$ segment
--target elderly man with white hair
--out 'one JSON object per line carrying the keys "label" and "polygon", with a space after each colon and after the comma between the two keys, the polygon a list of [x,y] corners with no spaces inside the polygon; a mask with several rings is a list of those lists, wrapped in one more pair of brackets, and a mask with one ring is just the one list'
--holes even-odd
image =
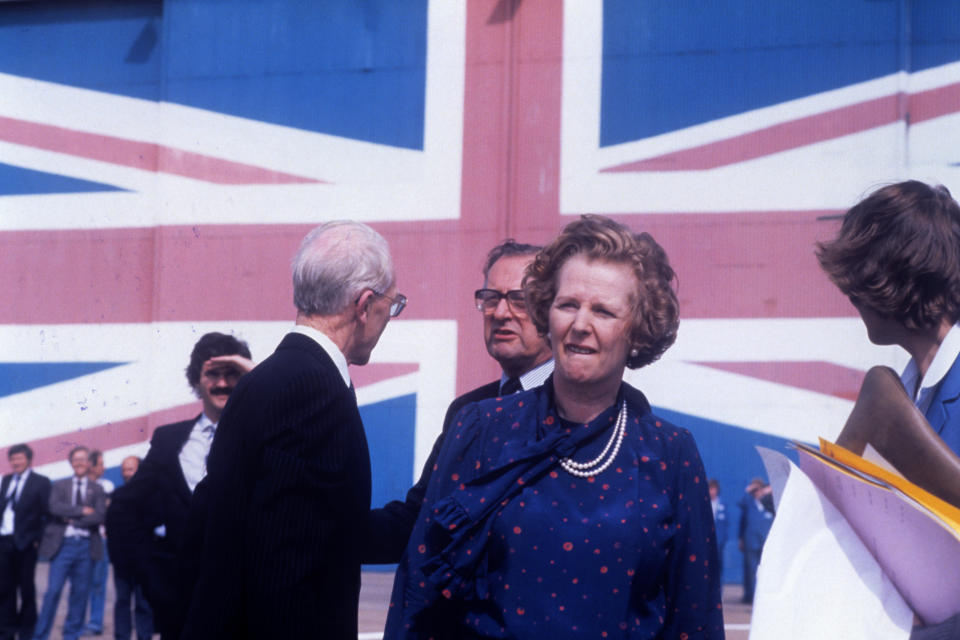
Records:
{"label": "elderly man with white hair", "polygon": [[208,476],[197,488],[191,512],[192,534],[184,554],[191,594],[181,638],[211,640],[222,638],[356,638],[362,532],[370,507],[371,477],[367,444],[347,366],[366,364],[389,319],[401,313],[407,299],[397,292],[392,261],[386,241],[374,229],[360,223],[340,221],[325,224],[308,233],[292,261],[296,323],[273,354],[240,381],[225,408],[207,462]]}

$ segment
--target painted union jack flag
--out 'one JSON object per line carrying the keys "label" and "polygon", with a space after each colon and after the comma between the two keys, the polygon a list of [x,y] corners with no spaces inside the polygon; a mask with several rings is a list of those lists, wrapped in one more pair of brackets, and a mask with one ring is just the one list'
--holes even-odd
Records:
{"label": "painted union jack flag", "polygon": [[375,504],[401,496],[423,463],[452,397],[498,375],[480,340],[480,319],[470,304],[486,249],[505,237],[544,242],[577,214],[600,212],[652,233],[665,246],[678,273],[683,318],[677,343],[657,364],[627,375],[665,417],[694,431],[707,467],[733,495],[762,468],[752,446],[836,436],[848,413],[863,373],[872,364],[904,365],[904,353],[871,346],[853,310],[817,269],[813,243],[835,232],[834,216],[879,182],[912,177],[960,189],[960,7],[950,0],[777,3],[748,0],[729,2],[534,2],[530,0],[288,1],[245,3],[144,0],[136,2],[0,3],[0,395],[0,447],[31,441],[40,470],[55,477],[69,474],[65,454],[77,442],[103,449],[111,475],[124,455],[144,452],[154,427],[190,416],[199,407],[182,374],[192,345],[204,331],[230,331],[248,341],[257,360],[267,356],[293,321],[288,261],[305,231],[324,220],[354,218],[375,225],[390,241],[409,309],[389,326],[369,366],[353,371],[371,446]]}

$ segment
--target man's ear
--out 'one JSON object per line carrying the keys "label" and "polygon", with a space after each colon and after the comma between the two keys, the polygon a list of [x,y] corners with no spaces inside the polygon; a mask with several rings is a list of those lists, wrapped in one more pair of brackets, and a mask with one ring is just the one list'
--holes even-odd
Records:
{"label": "man's ear", "polygon": [[368,309],[375,295],[371,289],[365,289],[357,299],[355,305],[355,310],[356,318],[362,322],[366,322],[368,315]]}

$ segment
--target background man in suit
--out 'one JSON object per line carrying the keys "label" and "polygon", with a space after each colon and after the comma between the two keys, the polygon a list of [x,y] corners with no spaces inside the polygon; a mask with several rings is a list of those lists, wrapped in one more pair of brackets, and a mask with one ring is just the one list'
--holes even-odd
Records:
{"label": "background man in suit", "polygon": [[[33,637],[37,616],[34,576],[37,559],[37,550],[47,519],[51,484],[49,478],[31,471],[33,452],[25,443],[9,447],[8,458],[12,473],[3,476],[0,486],[0,586],[0,640],[12,640],[15,636],[22,640],[28,640]],[[21,603],[18,612],[17,601],[18,591]]]}
{"label": "background man in suit", "polygon": [[39,556],[50,559],[48,583],[34,638],[38,640],[46,640],[51,631],[64,582],[69,578],[71,585],[68,601],[68,609],[63,631],[63,640],[76,640],[81,633],[91,579],[93,563],[103,556],[103,545],[98,526],[104,521],[106,509],[106,496],[102,487],[88,478],[89,464],[87,447],[79,446],[71,450],[68,459],[74,471],[74,477],[56,481],[52,484],[49,502],[50,519],[45,527],[39,550]]}
{"label": "background man in suit", "polygon": [[347,365],[366,364],[389,319],[401,313],[407,299],[398,293],[387,242],[368,225],[343,221],[324,224],[307,235],[293,261],[294,302],[298,311],[295,326],[271,355],[239,383],[226,408],[209,457],[207,478],[199,486],[192,505],[190,525],[199,522],[192,558],[197,565],[183,639],[315,638],[356,639],[360,578],[360,539],[367,525],[371,484],[368,448]]}
{"label": "background man in suit", "polygon": [[212,440],[228,398],[242,375],[254,368],[248,345],[233,336],[215,332],[204,334],[193,347],[186,373],[188,383],[202,402],[202,414],[188,420],[158,427],[152,436],[150,448],[135,476],[114,494],[107,517],[108,541],[115,569],[122,577],[141,585],[152,608],[156,626],[165,639],[175,638],[181,622],[177,553],[182,543],[192,492],[206,473],[206,461]]}
{"label": "background man in suit", "polygon": [[[153,616],[152,611],[144,595],[141,587],[129,569],[129,563],[118,566],[114,560],[114,580],[116,595],[114,610],[114,640],[129,640],[132,631],[131,606],[131,600],[135,598],[134,616],[137,640],[149,640],[153,635]],[[128,484],[136,473],[142,460],[136,456],[128,456],[121,462],[121,469],[124,485]]]}
{"label": "background man in suit", "polygon": [[456,414],[467,404],[485,399],[531,389],[542,385],[554,370],[551,347],[546,337],[540,335],[527,314],[522,288],[522,281],[525,270],[542,247],[518,243],[512,239],[507,239],[489,251],[483,270],[484,286],[475,292],[475,304],[483,318],[483,334],[488,354],[498,362],[502,370],[500,378],[457,397],[448,408],[441,431],[424,466],[419,480],[408,492],[405,500],[392,502],[371,513],[370,537],[365,546],[364,561],[371,563],[399,562],[426,492],[432,470],[440,451],[444,435]]}

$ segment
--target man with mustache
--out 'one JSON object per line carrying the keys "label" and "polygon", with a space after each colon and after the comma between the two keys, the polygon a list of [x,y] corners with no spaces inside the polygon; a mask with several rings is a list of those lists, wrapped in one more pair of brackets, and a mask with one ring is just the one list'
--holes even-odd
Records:
{"label": "man with mustache", "polygon": [[114,492],[107,516],[109,551],[115,567],[141,585],[154,613],[155,626],[165,640],[176,637],[180,625],[179,586],[176,557],[183,540],[192,492],[206,473],[206,461],[217,425],[229,397],[241,376],[253,368],[250,351],[245,343],[230,335],[212,332],[202,336],[193,349],[186,373],[188,383],[202,402],[203,411],[199,416],[185,421],[158,427],[153,435],[149,451],[132,479]]}

